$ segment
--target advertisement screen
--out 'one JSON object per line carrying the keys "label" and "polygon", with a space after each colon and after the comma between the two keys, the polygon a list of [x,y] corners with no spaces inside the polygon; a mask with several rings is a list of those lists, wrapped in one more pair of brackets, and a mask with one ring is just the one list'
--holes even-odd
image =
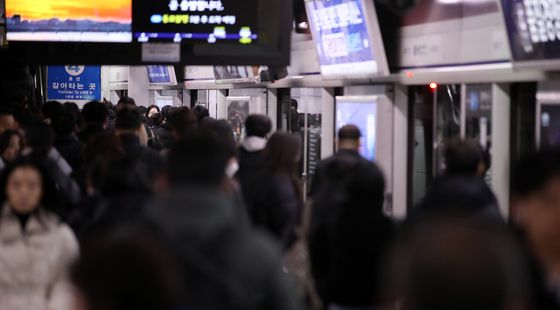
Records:
{"label": "advertisement screen", "polygon": [[360,153],[363,157],[369,160],[374,160],[376,156],[376,135],[377,113],[377,101],[376,97],[364,98],[337,97],[336,102],[336,133],[342,127],[346,125],[355,125],[360,129],[362,136],[361,140]]}
{"label": "advertisement screen", "polygon": [[6,0],[6,6],[7,40],[12,41],[93,42],[132,42],[131,28],[132,20],[132,0],[93,0],[87,1],[65,0]]}
{"label": "advertisement screen", "polygon": [[160,1],[140,1],[133,8],[134,26],[134,39],[140,42],[163,41],[179,43],[185,40],[192,40],[205,41],[212,44],[221,40],[246,45],[256,42],[258,38],[258,0],[162,0]]}
{"label": "advertisement screen", "polygon": [[378,26],[374,10],[368,13],[362,0],[311,0],[306,2],[307,12],[314,40],[317,48],[322,76],[373,75],[384,73],[385,69],[380,65],[379,59],[385,55],[376,55],[372,35],[376,36],[381,40],[380,32],[372,33],[372,27]]}
{"label": "advertisement screen", "polygon": [[508,33],[512,55],[514,61],[528,61],[551,60],[560,59],[560,15],[556,13],[560,11],[560,3],[556,1],[540,0],[523,1],[521,0],[503,0],[502,5]]}
{"label": "advertisement screen", "polygon": [[149,65],[147,67],[149,84],[170,84],[172,81],[168,66],[156,65]]}

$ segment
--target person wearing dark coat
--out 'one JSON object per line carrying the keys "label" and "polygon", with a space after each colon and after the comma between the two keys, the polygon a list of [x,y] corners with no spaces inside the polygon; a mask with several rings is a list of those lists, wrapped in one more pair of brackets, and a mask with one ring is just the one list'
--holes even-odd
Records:
{"label": "person wearing dark coat", "polygon": [[134,108],[124,108],[117,112],[115,125],[116,129],[116,134],[120,137],[123,149],[126,156],[132,159],[137,158],[144,164],[152,181],[163,171],[163,160],[159,154],[141,143],[140,137],[143,128],[142,117]]}
{"label": "person wearing dark coat", "polygon": [[386,249],[390,246],[395,234],[395,227],[391,220],[383,214],[384,192],[384,179],[381,170],[371,162],[355,160],[346,161],[330,161],[324,167],[324,172],[333,177],[322,185],[314,197],[310,229],[308,239],[310,255],[311,269],[317,291],[327,309],[373,309],[377,302],[375,299],[380,289],[377,285],[380,265]]}
{"label": "person wearing dark coat", "polygon": [[75,171],[80,169],[82,162],[82,144],[77,136],[75,132],[76,126],[76,120],[74,114],[65,110],[63,110],[52,118],[52,124],[55,134],[54,146],[73,169]]}
{"label": "person wearing dark coat", "polygon": [[91,137],[98,133],[103,131],[107,128],[109,115],[109,112],[104,104],[96,101],[92,101],[84,105],[82,112],[83,119],[85,124],[85,128],[81,130],[78,134],[79,139],[83,143],[87,143]]}
{"label": "person wearing dark coat", "polygon": [[279,252],[268,239],[239,223],[235,215],[235,208],[231,200],[220,188],[223,181],[228,160],[227,148],[213,132],[202,128],[192,131],[169,151],[167,165],[167,175],[172,187],[167,194],[157,199],[149,209],[146,220],[155,233],[179,259],[183,275],[185,291],[181,309],[234,310],[284,310],[301,309],[300,304],[282,270]]}
{"label": "person wearing dark coat", "polygon": [[358,127],[351,125],[346,125],[339,129],[337,140],[338,151],[330,157],[323,160],[319,163],[313,177],[309,192],[309,195],[312,197],[319,192],[320,188],[332,178],[326,171],[326,167],[330,166],[334,163],[339,162],[366,162],[368,161],[359,154],[360,144],[360,139],[362,135]]}
{"label": "person wearing dark coat", "polygon": [[172,111],[173,111],[173,107],[169,106],[164,106],[161,110],[162,122],[155,131],[155,133],[162,145],[162,149],[166,150],[172,147],[175,140],[172,129],[169,122],[169,117]]}
{"label": "person wearing dark coat", "polygon": [[261,181],[264,170],[264,151],[267,141],[266,137],[270,133],[272,125],[270,120],[266,115],[255,115],[248,116],[245,122],[245,126],[247,135],[240,147],[238,148],[239,168],[236,177],[239,183],[248,209],[252,209],[255,202],[256,192],[258,185]]}
{"label": "person wearing dark coat", "polygon": [[297,166],[300,158],[300,141],[297,136],[280,133],[275,133],[269,140],[264,152],[264,171],[256,191],[254,203],[249,211],[251,219],[254,225],[266,232],[281,244],[285,251],[289,250],[297,239],[296,229],[300,224],[303,206],[300,183],[296,173]]}
{"label": "person wearing dark coat", "polygon": [[332,156],[322,161],[319,165],[313,180],[311,191],[312,199],[312,208],[310,228],[308,239],[312,273],[317,291],[327,309],[371,309],[375,302],[375,294],[378,290],[377,284],[378,265],[383,257],[384,250],[388,247],[395,233],[395,228],[391,220],[383,214],[384,193],[385,185],[382,171],[373,163],[362,157],[359,153],[361,132],[355,125],[345,125],[338,132],[338,151]]}

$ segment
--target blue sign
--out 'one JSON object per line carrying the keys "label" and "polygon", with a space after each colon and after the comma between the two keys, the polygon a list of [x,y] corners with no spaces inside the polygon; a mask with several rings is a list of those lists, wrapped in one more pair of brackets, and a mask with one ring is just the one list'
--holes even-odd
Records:
{"label": "blue sign", "polygon": [[101,100],[101,68],[98,66],[85,66],[69,65],[67,66],[49,66],[47,70],[47,100],[54,100],[73,101],[80,100]]}
{"label": "blue sign", "polygon": [[168,67],[167,66],[157,65],[149,65],[148,67],[147,65],[149,83],[152,84],[164,84],[171,83],[171,79]]}

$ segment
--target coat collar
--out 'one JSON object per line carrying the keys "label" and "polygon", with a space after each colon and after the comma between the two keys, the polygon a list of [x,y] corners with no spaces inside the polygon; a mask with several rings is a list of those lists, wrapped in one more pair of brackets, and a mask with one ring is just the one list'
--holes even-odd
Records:
{"label": "coat collar", "polygon": [[[0,221],[0,242],[4,243],[8,242],[12,242],[17,240],[24,236],[24,233],[17,217],[6,204],[3,205]],[[25,230],[25,235],[30,236],[47,232],[57,221],[56,216],[55,216],[47,211],[40,209],[30,217]]]}

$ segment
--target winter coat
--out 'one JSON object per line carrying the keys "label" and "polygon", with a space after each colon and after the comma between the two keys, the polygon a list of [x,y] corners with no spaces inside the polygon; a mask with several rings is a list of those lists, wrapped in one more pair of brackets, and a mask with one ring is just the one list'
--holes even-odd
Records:
{"label": "winter coat", "polygon": [[248,137],[239,149],[238,153],[239,161],[239,169],[236,175],[236,178],[240,184],[244,199],[248,210],[253,210],[257,193],[258,186],[261,181],[264,168],[264,159],[263,150],[266,145],[266,140],[262,138],[260,147],[255,147],[248,142],[253,141],[260,141],[252,137]]}
{"label": "winter coat", "polygon": [[62,135],[58,135],[55,137],[55,141],[54,145],[55,147],[72,168],[75,172],[77,170],[81,167],[82,161],[82,144],[76,135],[73,132],[72,134]]}
{"label": "winter coat", "polygon": [[4,207],[0,221],[0,309],[13,310],[62,310],[71,309],[71,291],[66,279],[66,273],[69,266],[78,255],[78,242],[69,227],[61,223],[55,215],[47,211],[41,210],[29,219],[24,232],[18,219],[9,208]]}
{"label": "winter coat", "polygon": [[250,216],[252,221],[255,226],[262,229],[282,244],[283,247],[286,251],[296,241],[297,237],[295,229],[301,223],[302,205],[302,201],[297,190],[296,186],[287,175],[264,173],[258,187],[254,206],[249,211]]}
{"label": "winter coat", "polygon": [[217,189],[207,188],[183,188],[174,190],[158,199],[148,210],[148,221],[156,232],[179,258],[185,280],[184,309],[229,310],[286,310],[301,309],[297,297],[283,271],[279,254],[266,238],[238,223],[232,201]]}

